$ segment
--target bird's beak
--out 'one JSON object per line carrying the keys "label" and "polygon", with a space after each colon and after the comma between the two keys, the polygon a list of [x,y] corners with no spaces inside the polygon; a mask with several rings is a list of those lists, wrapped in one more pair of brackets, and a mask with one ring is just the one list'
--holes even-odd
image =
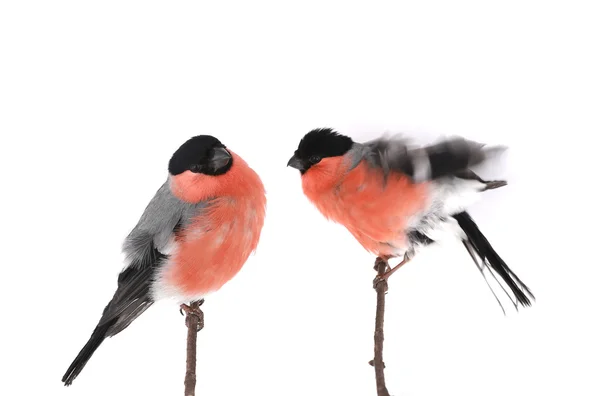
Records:
{"label": "bird's beak", "polygon": [[214,153],[212,156],[211,162],[214,167],[214,169],[220,169],[227,165],[231,160],[232,158],[231,154],[224,148],[220,147],[218,147],[214,149]]}
{"label": "bird's beak", "polygon": [[305,168],[303,162],[294,155],[294,157],[293,155],[289,161],[288,160],[287,166],[290,166],[301,171],[303,171]]}

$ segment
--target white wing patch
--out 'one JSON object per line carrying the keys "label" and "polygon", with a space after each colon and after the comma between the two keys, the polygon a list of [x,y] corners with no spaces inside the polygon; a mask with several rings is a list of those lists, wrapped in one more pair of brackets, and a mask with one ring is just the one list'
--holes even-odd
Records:
{"label": "white wing patch", "polygon": [[444,217],[453,215],[464,211],[470,206],[479,200],[481,191],[485,185],[476,180],[467,180],[454,177],[447,177],[432,182],[432,200],[441,210],[440,214]]}
{"label": "white wing patch", "polygon": [[428,156],[427,152],[423,149],[419,149],[414,151],[413,164],[413,179],[415,183],[425,182],[430,179],[431,175],[431,163]]}
{"label": "white wing patch", "polygon": [[[431,182],[430,199],[424,211],[410,219],[409,229],[418,231],[437,243],[442,243],[450,241],[463,240],[467,237],[456,221],[452,216],[465,210],[478,200],[484,184],[475,180],[467,180],[454,177],[445,177]],[[413,250],[419,246],[412,246]]]}

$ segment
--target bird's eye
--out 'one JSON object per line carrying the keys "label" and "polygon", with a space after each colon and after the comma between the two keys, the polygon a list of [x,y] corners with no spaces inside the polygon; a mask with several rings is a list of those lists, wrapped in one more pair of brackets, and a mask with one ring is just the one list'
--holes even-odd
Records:
{"label": "bird's eye", "polygon": [[313,164],[315,164],[321,161],[321,157],[317,155],[312,155],[309,159],[309,161]]}

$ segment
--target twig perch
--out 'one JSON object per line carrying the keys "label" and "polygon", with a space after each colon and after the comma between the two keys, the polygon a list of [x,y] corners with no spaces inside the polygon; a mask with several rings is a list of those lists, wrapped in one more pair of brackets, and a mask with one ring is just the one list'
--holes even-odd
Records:
{"label": "twig perch", "polygon": [[374,285],[377,295],[376,313],[374,339],[374,359],[369,363],[374,367],[375,371],[377,394],[379,396],[390,396],[385,384],[383,353],[384,329],[385,297],[388,287],[387,280],[381,278],[387,270],[388,266],[387,262],[381,258],[376,258],[374,269],[378,272],[378,276],[374,280]]}
{"label": "twig perch", "polygon": [[186,316],[185,323],[188,328],[187,335],[187,348],[186,371],[185,379],[184,383],[185,387],[185,396],[195,396],[196,376],[196,357],[197,333],[204,328],[204,315],[200,307],[203,304],[204,300],[191,302],[189,306],[184,304],[181,306],[181,310],[186,312]]}

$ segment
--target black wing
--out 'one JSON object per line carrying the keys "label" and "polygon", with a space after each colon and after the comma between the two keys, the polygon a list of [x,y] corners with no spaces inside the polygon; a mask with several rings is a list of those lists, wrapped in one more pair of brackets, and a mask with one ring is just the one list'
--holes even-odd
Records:
{"label": "black wing", "polygon": [[150,288],[155,270],[166,257],[155,249],[152,255],[154,259],[152,265],[136,266],[131,265],[121,272],[118,278],[118,287],[112,299],[105,308],[99,322],[88,341],[79,353],[66,372],[62,379],[66,386],[70,385],[83,369],[88,361],[96,350],[106,338],[114,336],[126,328],[140,315],[153,304],[150,294]]}
{"label": "black wing", "polygon": [[369,151],[368,156],[374,164],[381,167],[386,171],[398,171],[410,177],[416,182],[422,182],[447,176],[466,177],[477,177],[469,168],[477,165],[488,159],[491,153],[498,150],[498,148],[485,148],[483,144],[460,138],[446,139],[435,144],[417,148],[411,147],[404,141],[400,139],[393,139],[381,138],[365,144]]}

